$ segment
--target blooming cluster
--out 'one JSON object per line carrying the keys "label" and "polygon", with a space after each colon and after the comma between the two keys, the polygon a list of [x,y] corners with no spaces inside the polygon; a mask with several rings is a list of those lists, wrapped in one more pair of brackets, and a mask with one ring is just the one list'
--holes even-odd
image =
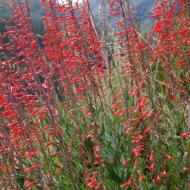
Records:
{"label": "blooming cluster", "polygon": [[[40,0],[41,6],[44,12],[42,19],[45,31],[43,35],[35,33],[31,14],[29,1],[14,0],[10,2],[2,0],[2,4],[8,8],[11,16],[4,22],[5,32],[0,35],[0,187],[7,189],[37,188],[50,189],[90,189],[99,190],[128,188],[141,189],[155,189],[159,188],[174,189],[188,189],[190,182],[190,140],[190,105],[189,101],[190,91],[189,85],[190,81],[190,5],[189,0],[160,0],[156,1],[151,15],[154,20],[152,28],[148,34],[144,35],[140,33],[136,22],[134,9],[128,0],[112,0],[108,2],[110,10],[110,16],[114,17],[116,30],[114,37],[113,51],[109,51],[111,59],[108,57],[109,43],[108,39],[100,39],[106,36],[97,32],[96,27],[88,0],[84,0],[81,4],[69,0],[65,3],[61,3],[56,0]],[[106,1],[102,0],[103,12],[106,8]],[[104,12],[104,27],[108,27],[106,20]],[[105,34],[109,32],[109,28],[105,28]]]}

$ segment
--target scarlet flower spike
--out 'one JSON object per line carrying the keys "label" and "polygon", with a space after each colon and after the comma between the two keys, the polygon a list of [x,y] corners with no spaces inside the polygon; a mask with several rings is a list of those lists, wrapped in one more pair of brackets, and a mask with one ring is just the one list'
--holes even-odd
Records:
{"label": "scarlet flower spike", "polygon": [[[190,6],[187,0],[156,0],[152,8],[152,26],[146,33],[140,32],[138,11],[139,7],[133,6],[133,1],[123,0],[101,0],[97,13],[97,17],[93,14],[94,8],[89,0],[73,1],[40,0],[40,5],[38,1],[20,0],[7,1],[1,0],[0,10],[9,14],[8,18],[0,19],[2,29],[0,36],[0,154],[1,185],[3,189],[18,188],[23,185],[25,189],[46,188],[44,189],[66,187],[74,190],[84,188],[99,190],[114,189],[122,181],[120,185],[121,189],[133,189],[145,188],[143,185],[167,188],[165,184],[170,184],[171,189],[188,188],[187,177],[190,170],[189,165],[189,85],[190,31],[189,12]],[[35,20],[38,16],[33,11],[33,4],[43,10],[42,20],[44,29],[43,34],[37,34]],[[183,129],[180,141],[176,135]],[[17,179],[21,175],[23,183]],[[175,175],[181,178],[170,179]],[[179,155],[175,161],[173,155]],[[175,167],[179,161],[181,167]],[[116,22],[113,29],[112,22]]]}

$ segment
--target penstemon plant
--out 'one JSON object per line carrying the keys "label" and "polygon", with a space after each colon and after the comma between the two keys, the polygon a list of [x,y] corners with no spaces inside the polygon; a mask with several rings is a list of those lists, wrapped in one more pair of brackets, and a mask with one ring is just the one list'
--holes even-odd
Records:
{"label": "penstemon plant", "polygon": [[[129,0],[101,0],[102,29],[98,30],[91,10],[90,1],[84,0],[82,2],[69,0],[65,1],[49,0],[40,0],[40,5],[43,10],[42,20],[44,28],[44,34],[36,34],[31,11],[31,0],[0,0],[1,6],[6,8],[9,12],[9,18],[0,20],[4,26],[4,32],[0,34],[0,188],[6,190],[10,189],[79,190],[91,189],[96,190],[119,190],[124,189],[147,190],[151,189],[176,190],[188,190],[190,186],[190,64],[190,0],[159,0],[155,1],[151,14],[154,23],[147,34],[140,32],[136,19],[135,8]],[[107,8],[109,8],[109,15],[114,21],[115,32],[113,34],[107,18]],[[112,34],[112,39],[107,36]]]}

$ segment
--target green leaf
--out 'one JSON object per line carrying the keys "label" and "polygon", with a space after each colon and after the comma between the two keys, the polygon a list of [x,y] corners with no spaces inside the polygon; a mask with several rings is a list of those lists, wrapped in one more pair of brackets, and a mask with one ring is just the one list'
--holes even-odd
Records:
{"label": "green leaf", "polygon": [[113,166],[113,165],[106,161],[105,160],[105,164],[107,169],[108,170],[110,179],[111,179],[117,183],[118,184],[119,184],[123,181],[122,180],[115,170]]}

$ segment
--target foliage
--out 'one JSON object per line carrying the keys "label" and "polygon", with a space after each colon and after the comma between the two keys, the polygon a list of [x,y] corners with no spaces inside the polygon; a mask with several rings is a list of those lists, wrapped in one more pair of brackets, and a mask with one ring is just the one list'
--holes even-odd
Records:
{"label": "foliage", "polygon": [[129,1],[119,0],[110,0],[109,4],[105,4],[110,10],[110,17],[114,17],[117,30],[114,34],[109,29],[105,18],[103,18],[102,33],[97,32],[88,0],[84,0],[81,5],[68,0],[68,3],[60,4],[53,0],[41,0],[40,6],[43,10],[42,18],[44,31],[41,35],[36,33],[33,23],[29,1],[16,0],[8,3],[7,8],[12,14],[4,24],[6,29],[0,36],[0,188],[5,189],[34,189],[83,190],[87,189],[102,190],[139,189],[188,190],[190,185],[190,105],[189,100],[190,90],[189,86],[190,80],[190,17],[189,12],[190,6],[188,0],[180,0],[170,1],[160,0],[155,3],[152,13],[154,24],[150,31],[145,35],[141,34],[134,19],[135,12]]}

